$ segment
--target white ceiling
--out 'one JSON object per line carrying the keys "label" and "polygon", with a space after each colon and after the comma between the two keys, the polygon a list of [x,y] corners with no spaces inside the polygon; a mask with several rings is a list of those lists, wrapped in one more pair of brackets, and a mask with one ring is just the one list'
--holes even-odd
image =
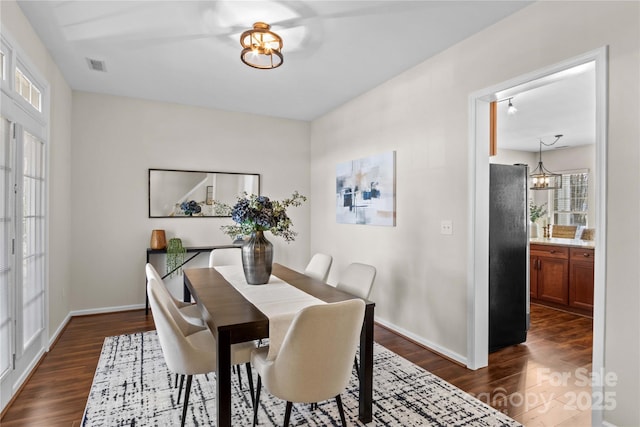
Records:
{"label": "white ceiling", "polygon": [[[302,120],[312,120],[528,5],[526,1],[319,1],[315,0],[293,1],[154,1],[44,1],[22,0],[19,5],[51,53],[72,89]],[[568,124],[584,122],[584,83],[559,81],[518,95],[512,100],[519,111],[507,121],[500,120],[501,143],[518,146],[520,141],[533,142],[537,151],[539,137],[563,132],[568,140],[588,141],[589,130],[574,131]],[[267,22],[284,40],[284,65],[274,70],[254,70],[240,62],[239,34],[257,21]],[[87,58],[105,61],[107,71],[103,73],[88,69]]]}
{"label": "white ceiling", "polygon": [[[564,135],[551,147],[542,146],[543,151],[583,145],[595,144],[595,62],[590,62],[511,89],[502,94],[498,94],[499,98],[505,100],[498,103],[497,121],[498,125],[498,147],[526,151],[538,151],[540,146],[539,141],[549,144],[555,140],[555,135]],[[508,102],[507,97],[514,97],[510,100],[517,109],[516,113],[512,115],[507,114]]]}

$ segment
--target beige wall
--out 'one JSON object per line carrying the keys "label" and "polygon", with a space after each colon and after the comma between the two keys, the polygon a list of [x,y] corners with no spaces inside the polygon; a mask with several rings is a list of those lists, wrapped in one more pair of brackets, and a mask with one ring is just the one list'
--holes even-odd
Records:
{"label": "beige wall", "polygon": [[[80,92],[73,93],[71,174],[73,232],[72,237],[72,311],[121,308],[144,303],[144,263],[152,229],[166,229],[167,238],[180,237],[184,246],[200,246],[231,243],[231,239],[220,231],[220,225],[233,223],[227,218],[196,218],[148,219],[148,168],[155,168],[257,173],[261,174],[261,193],[276,199],[288,198],[294,190],[309,195],[309,124],[304,122],[198,108],[180,105]],[[276,237],[267,238],[274,244],[275,261],[303,270],[307,262],[310,237],[309,226],[309,203],[289,211],[299,236],[294,243],[288,244]],[[182,278],[175,278],[171,285],[178,296]],[[201,256],[191,266],[206,266],[207,256]],[[161,268],[163,259],[154,259],[155,263]]]}
{"label": "beige wall", "polygon": [[[640,317],[636,308],[639,301],[639,171],[638,130],[639,68],[639,2],[538,2],[530,6],[353,100],[312,123],[311,140],[312,252],[321,251],[332,254],[335,260],[329,280],[335,281],[340,270],[353,260],[375,264],[379,271],[372,292],[377,318],[454,357],[466,357],[467,311],[466,276],[469,236],[466,224],[471,213],[468,204],[468,96],[474,92],[607,45],[609,49],[608,216],[607,220],[606,331],[605,365],[608,371],[615,372],[619,379],[616,387],[606,389],[615,393],[616,408],[604,414],[607,421],[620,425],[639,425],[640,417],[637,401],[640,395],[639,348]],[[340,162],[388,150],[397,150],[397,226],[392,228],[336,224],[334,211],[335,165]],[[450,236],[441,235],[439,229],[442,219],[453,219],[454,233]]]}
{"label": "beige wall", "polygon": [[11,0],[1,0],[0,5],[0,14],[3,32],[7,30],[34,66],[39,74],[48,82],[50,89],[50,113],[48,146],[49,150],[49,224],[48,247],[48,292],[49,338],[53,336],[69,314],[69,303],[71,276],[70,270],[71,202],[70,158],[71,136],[71,90],[48,52],[15,2]]}

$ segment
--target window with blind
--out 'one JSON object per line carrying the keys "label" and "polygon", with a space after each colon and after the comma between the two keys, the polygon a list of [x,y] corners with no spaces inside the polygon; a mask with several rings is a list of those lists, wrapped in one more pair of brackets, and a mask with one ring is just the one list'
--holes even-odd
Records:
{"label": "window with blind", "polygon": [[562,174],[562,188],[553,191],[553,223],[560,225],[568,225],[587,226],[588,194],[589,174],[587,171],[578,173]]}

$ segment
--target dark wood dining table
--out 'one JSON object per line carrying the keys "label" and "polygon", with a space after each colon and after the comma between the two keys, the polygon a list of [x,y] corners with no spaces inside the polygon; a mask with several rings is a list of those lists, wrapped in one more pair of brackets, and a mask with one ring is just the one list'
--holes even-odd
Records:
{"label": "dark wood dining table", "polygon": [[[217,369],[216,373],[217,403],[217,427],[231,426],[231,355],[230,348],[232,344],[265,338],[269,337],[269,319],[239,292],[214,268],[184,269],[184,301],[191,301],[192,296],[200,309],[206,322],[217,340]],[[366,305],[363,325],[360,337],[359,372],[360,383],[359,396],[359,420],[366,424],[372,420],[373,387],[373,349],[374,309],[375,305],[372,301],[364,300]],[[272,274],[308,294],[328,303],[358,298],[332,286],[274,262]]]}

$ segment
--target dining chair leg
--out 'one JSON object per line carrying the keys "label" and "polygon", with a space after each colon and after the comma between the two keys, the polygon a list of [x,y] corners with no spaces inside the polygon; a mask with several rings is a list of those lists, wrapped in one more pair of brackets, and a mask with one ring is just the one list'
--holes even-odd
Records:
{"label": "dining chair leg", "polygon": [[175,377],[174,388],[176,388],[178,384],[178,380],[179,374],[175,374]]}
{"label": "dining chair leg", "polygon": [[340,394],[335,397],[338,408],[341,420],[342,426],[347,426],[342,402]]}
{"label": "dining chair leg", "polygon": [[180,377],[179,392],[177,402],[178,404],[180,401],[181,396],[184,382],[184,379],[185,375],[181,375]]}
{"label": "dining chair leg", "polygon": [[185,423],[188,404],[191,385],[192,383],[192,375],[188,375],[187,378],[184,403],[183,408],[182,414],[181,427],[184,427]]}
{"label": "dining chair leg", "polygon": [[241,370],[239,365],[236,370],[238,379],[239,386],[242,391],[242,385]]}
{"label": "dining chair leg", "polygon": [[356,374],[358,377],[359,379],[359,365],[357,359],[357,357],[355,357],[354,360],[354,367],[355,365]]}
{"label": "dining chair leg", "polygon": [[255,406],[255,402],[254,387],[252,374],[251,365],[248,361],[245,365],[248,378],[249,385],[252,404],[252,406]]}
{"label": "dining chair leg", "polygon": [[255,400],[254,408],[253,427],[257,426],[257,417],[259,405],[259,401],[261,388],[261,379],[260,375],[258,375]]}
{"label": "dining chair leg", "polygon": [[285,417],[283,426],[286,427],[289,425],[291,412],[292,408],[292,402],[287,400],[285,412]]}

